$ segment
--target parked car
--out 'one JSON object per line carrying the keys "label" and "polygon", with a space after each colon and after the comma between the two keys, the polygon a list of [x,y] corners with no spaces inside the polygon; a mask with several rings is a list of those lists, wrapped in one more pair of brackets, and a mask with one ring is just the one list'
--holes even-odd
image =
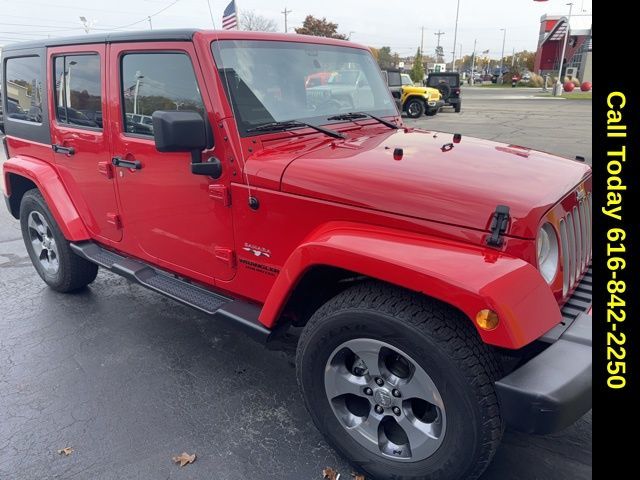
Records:
{"label": "parked car", "polygon": [[340,110],[348,111],[361,110],[360,106],[372,106],[374,99],[373,93],[370,87],[368,78],[362,70],[351,68],[337,71],[333,73],[324,85],[319,85],[314,87],[306,88],[306,95],[310,103],[317,106],[322,105],[322,109],[332,109],[337,107]]}
{"label": "parked car", "polygon": [[0,96],[0,102],[4,105],[0,107],[0,130],[4,133],[4,123],[5,111],[7,117],[13,118],[17,120],[25,120],[28,118],[28,114],[21,108],[17,101],[7,97],[6,104],[6,111],[4,106],[5,102],[2,101]]}
{"label": "parked car", "polygon": [[[150,30],[39,40],[3,47],[2,77],[34,85],[34,99],[42,99],[41,122],[5,118],[3,185],[9,212],[19,221],[26,249],[39,276],[55,292],[72,292],[92,284],[100,267],[239,328],[264,344],[273,346],[288,332],[302,331],[297,342],[296,373],[304,402],[315,425],[343,456],[371,479],[434,478],[449,480],[479,477],[493,458],[506,425],[528,432],[546,433],[566,427],[591,408],[591,169],[587,165],[526,148],[405,127],[368,47],[337,39],[240,31]],[[71,63],[104,116],[101,128],[75,124],[59,114],[66,89],[79,91],[77,74],[55,89],[63,65]],[[446,100],[459,111],[458,77],[445,73],[429,76],[429,83],[447,92]],[[336,81],[306,89],[306,77],[317,71],[339,71]],[[153,117],[148,131],[129,131],[135,113]],[[353,93],[366,88],[369,99]]]}
{"label": "parked car", "polygon": [[435,88],[439,90],[445,105],[454,107],[455,112],[461,112],[461,93],[460,76],[458,72],[435,72],[429,74],[427,78],[427,86]]}
{"label": "parked car", "polygon": [[331,77],[333,76],[335,72],[318,72],[310,74],[306,78],[305,83],[305,87],[308,88],[320,85],[326,85]]}
{"label": "parked car", "polygon": [[403,91],[402,78],[400,70],[394,69],[392,70],[382,70],[383,76],[387,83],[389,89],[396,104],[397,109],[399,113],[403,112],[402,95]]}
{"label": "parked car", "polygon": [[409,118],[418,118],[425,114],[428,115],[434,115],[445,105],[440,92],[436,89],[420,86],[415,86],[409,75],[388,69],[386,74],[388,82],[397,82],[399,77],[400,84],[393,86],[389,83],[389,88],[397,102],[399,111],[405,112]]}
{"label": "parked car", "polygon": [[414,118],[421,116],[421,112],[429,116],[432,116],[438,113],[444,105],[444,101],[442,95],[438,89],[416,85],[408,74],[402,74],[402,99],[403,107],[409,117]]}

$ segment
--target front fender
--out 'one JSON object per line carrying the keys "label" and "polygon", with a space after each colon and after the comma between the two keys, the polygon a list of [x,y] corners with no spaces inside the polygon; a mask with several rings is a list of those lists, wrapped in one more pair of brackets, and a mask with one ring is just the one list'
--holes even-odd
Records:
{"label": "front fender", "polygon": [[[260,316],[261,322],[272,329],[292,290],[308,269],[321,265],[334,266],[422,293],[456,307],[472,319],[484,342],[501,347],[515,349],[520,348],[538,338],[561,321],[560,309],[549,287],[533,266],[521,259],[512,257],[492,249],[378,227],[341,222],[329,224],[318,230],[292,253],[283,267],[266,300]],[[478,311],[486,308],[494,310],[501,321],[496,329],[489,331],[478,328],[474,321]]]}
{"label": "front fender", "polygon": [[4,163],[3,168],[6,195],[12,196],[10,175],[16,175],[32,181],[37,187],[43,196],[52,214],[66,239],[72,241],[88,240],[90,236],[68,193],[54,168],[48,163],[35,158],[21,155],[11,158]]}

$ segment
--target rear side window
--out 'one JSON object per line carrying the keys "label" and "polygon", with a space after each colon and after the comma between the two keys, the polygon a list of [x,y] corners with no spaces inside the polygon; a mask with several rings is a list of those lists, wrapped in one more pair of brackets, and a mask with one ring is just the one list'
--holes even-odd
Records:
{"label": "rear side window", "polygon": [[56,57],[54,63],[56,117],[59,123],[71,125],[78,127],[96,128],[101,129],[103,125],[102,118],[100,59],[96,53],[86,55],[73,55]]}
{"label": "rear side window", "polygon": [[204,106],[192,65],[188,55],[181,53],[138,53],[124,55],[122,59],[121,78],[121,83],[125,130],[128,133],[132,133],[153,136],[152,113],[158,110],[175,110],[196,111],[204,117]]}
{"label": "rear side window", "polygon": [[8,109],[6,113],[7,117],[14,119],[38,124],[42,122],[42,108],[43,106],[42,63],[40,58],[35,56],[27,57],[9,58],[6,63],[6,91]]}

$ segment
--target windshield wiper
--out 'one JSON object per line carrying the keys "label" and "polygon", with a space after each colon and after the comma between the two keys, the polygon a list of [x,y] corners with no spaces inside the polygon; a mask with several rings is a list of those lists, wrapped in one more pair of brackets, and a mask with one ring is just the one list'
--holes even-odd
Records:
{"label": "windshield wiper", "polygon": [[254,132],[279,131],[297,128],[308,127],[325,134],[334,138],[347,138],[343,133],[308,123],[295,120],[290,121],[272,122],[245,130],[249,133]]}
{"label": "windshield wiper", "polygon": [[365,112],[351,112],[332,116],[327,118],[327,120],[355,120],[361,118],[370,118],[379,122],[380,123],[393,129],[399,129],[400,127],[394,123],[388,121],[381,118]]}

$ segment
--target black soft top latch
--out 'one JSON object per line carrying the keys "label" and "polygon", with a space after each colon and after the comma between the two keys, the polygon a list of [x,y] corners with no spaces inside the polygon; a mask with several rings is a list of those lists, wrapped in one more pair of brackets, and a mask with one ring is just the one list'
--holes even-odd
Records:
{"label": "black soft top latch", "polygon": [[490,226],[491,235],[487,239],[487,244],[491,246],[498,247],[502,246],[503,242],[503,235],[507,230],[510,216],[509,215],[510,207],[503,205],[498,205],[493,215]]}

